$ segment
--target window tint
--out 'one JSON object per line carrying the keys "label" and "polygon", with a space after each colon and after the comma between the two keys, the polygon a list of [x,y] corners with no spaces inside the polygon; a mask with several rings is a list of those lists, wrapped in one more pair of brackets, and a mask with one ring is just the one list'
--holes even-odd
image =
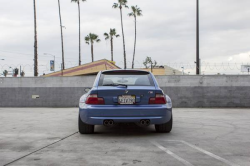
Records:
{"label": "window tint", "polygon": [[108,86],[117,85],[121,84],[131,86],[154,86],[154,84],[150,74],[142,74],[138,75],[134,74],[102,74],[99,82],[99,86]]}

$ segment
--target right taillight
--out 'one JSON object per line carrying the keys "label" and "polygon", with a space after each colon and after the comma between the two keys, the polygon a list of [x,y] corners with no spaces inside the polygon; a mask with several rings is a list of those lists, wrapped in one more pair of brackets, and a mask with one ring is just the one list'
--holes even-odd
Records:
{"label": "right taillight", "polygon": [[149,100],[149,104],[166,104],[167,102],[166,103],[166,99],[165,95],[161,94],[156,94],[157,95],[153,98],[150,98]]}
{"label": "right taillight", "polygon": [[105,103],[103,98],[98,98],[97,94],[92,94],[88,96],[85,103],[87,104],[94,105],[104,105]]}

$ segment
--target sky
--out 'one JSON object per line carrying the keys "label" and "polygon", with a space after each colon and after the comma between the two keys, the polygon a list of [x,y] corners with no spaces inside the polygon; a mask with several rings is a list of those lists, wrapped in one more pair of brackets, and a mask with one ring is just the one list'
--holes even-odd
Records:
{"label": "sky", "polygon": [[[186,73],[195,74],[196,46],[196,0],[128,0],[128,6],[138,5],[142,10],[143,16],[138,18],[137,23],[137,44],[135,62],[135,67],[139,68],[143,67],[143,62],[147,56],[157,61],[159,65],[168,65],[179,70],[183,67]],[[200,56],[202,65],[201,72],[204,74],[242,74],[240,68],[242,64],[250,64],[250,12],[249,8],[250,4],[250,0],[202,0],[200,3]],[[10,1],[0,0],[0,74],[4,70],[22,66],[27,76],[33,76],[34,38],[34,27],[33,0],[17,1]],[[110,42],[105,40],[103,34],[111,28],[115,28],[121,36],[121,31],[120,14],[118,9],[113,9],[111,5],[118,0],[88,0],[85,2],[81,3],[81,17],[82,63],[87,63],[91,61],[91,50],[89,45],[85,44],[84,37],[91,32],[98,35],[102,42],[94,44],[94,60],[106,59],[110,59]],[[59,70],[61,62],[61,50],[60,27],[57,0],[37,0],[38,55],[39,70],[39,74],[49,73],[49,62],[54,57],[43,53],[51,54],[56,56],[56,70]],[[64,37],[65,63],[67,68],[77,65],[78,61],[78,9],[76,3],[71,3],[71,0],[61,0],[61,7]],[[123,11],[125,38],[128,66],[131,67],[134,42],[134,19],[127,16],[131,9],[124,9]],[[119,67],[123,67],[123,50],[122,37],[114,39],[114,59]]]}

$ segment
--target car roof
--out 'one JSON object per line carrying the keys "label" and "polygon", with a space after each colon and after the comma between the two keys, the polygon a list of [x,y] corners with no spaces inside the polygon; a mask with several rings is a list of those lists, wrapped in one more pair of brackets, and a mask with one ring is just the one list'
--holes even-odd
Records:
{"label": "car roof", "polygon": [[128,69],[118,69],[114,70],[108,70],[102,71],[103,74],[107,73],[105,74],[112,73],[138,73],[147,74],[151,74],[149,73],[151,72],[142,70]]}

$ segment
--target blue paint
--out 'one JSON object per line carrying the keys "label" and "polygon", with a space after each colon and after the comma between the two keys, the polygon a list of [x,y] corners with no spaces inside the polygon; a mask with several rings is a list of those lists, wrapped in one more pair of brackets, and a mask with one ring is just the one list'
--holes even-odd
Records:
{"label": "blue paint", "polygon": [[[172,113],[172,102],[170,98],[166,94],[167,104],[163,104],[153,105],[148,104],[149,98],[153,97],[157,94],[165,94],[160,88],[153,74],[149,72],[148,73],[152,79],[154,85],[152,86],[99,86],[100,77],[102,76],[102,72],[99,72],[96,78],[92,89],[87,93],[81,97],[80,102],[79,114],[82,121],[87,124],[94,125],[103,125],[103,121],[108,119],[112,119],[115,123],[126,122],[134,122],[136,123],[143,119],[149,119],[152,124],[162,124],[166,123],[171,119]],[[96,94],[105,100],[105,105],[91,105],[85,104],[85,100],[89,94]],[[120,105],[118,102],[118,97],[123,95],[132,95],[136,96],[136,103],[133,105]],[[122,71],[127,71],[125,70],[119,70]]]}

